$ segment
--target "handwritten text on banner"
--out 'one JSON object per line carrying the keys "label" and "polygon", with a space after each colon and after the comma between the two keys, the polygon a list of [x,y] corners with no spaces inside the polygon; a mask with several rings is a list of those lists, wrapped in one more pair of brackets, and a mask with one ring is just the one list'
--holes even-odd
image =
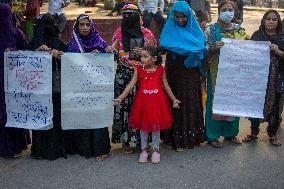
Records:
{"label": "handwritten text on banner", "polygon": [[270,62],[270,50],[269,48],[270,42],[256,41],[250,41],[227,39],[225,38],[221,40],[226,44],[221,48],[218,69],[218,74],[216,84],[213,106],[213,113],[215,114],[235,116],[259,118],[263,118],[263,112]]}
{"label": "handwritten text on banner", "polygon": [[98,53],[94,54],[90,53],[66,53],[62,57],[61,94],[62,99],[61,104],[61,119],[62,129],[66,130],[75,129],[92,129],[108,127],[112,125],[113,113],[114,79],[114,58],[112,54],[106,53]]}
{"label": "handwritten text on banner", "polygon": [[52,56],[44,52],[20,51],[15,51],[13,52],[5,52],[4,63],[5,99],[6,103],[7,120],[6,127],[13,127],[31,129],[41,129],[52,125],[53,110],[52,103]]}

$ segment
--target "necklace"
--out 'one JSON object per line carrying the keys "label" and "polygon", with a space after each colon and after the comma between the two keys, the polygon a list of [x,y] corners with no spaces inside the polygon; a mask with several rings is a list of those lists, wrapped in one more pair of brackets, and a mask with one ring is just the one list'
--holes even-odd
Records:
{"label": "necklace", "polygon": [[151,68],[145,69],[144,65],[143,67],[143,70],[147,73],[151,73],[156,71],[157,70],[157,66],[156,65]]}

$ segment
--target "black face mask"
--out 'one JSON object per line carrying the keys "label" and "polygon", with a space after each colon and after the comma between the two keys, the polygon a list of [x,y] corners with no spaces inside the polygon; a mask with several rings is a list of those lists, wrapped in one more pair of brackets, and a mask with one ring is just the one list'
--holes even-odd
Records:
{"label": "black face mask", "polygon": [[142,39],[143,42],[142,42],[144,45],[144,37],[141,26],[140,21],[140,17],[138,13],[124,13],[123,16],[121,30],[122,28],[122,38],[123,48],[125,52],[129,52],[131,50],[130,45],[130,39],[132,38],[136,39],[138,38]]}

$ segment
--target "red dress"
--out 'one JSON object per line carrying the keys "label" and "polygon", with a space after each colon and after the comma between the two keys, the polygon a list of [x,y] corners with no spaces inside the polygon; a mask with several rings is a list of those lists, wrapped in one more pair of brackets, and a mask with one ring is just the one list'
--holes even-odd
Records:
{"label": "red dress", "polygon": [[129,127],[147,132],[160,131],[160,130],[169,128],[171,125],[173,120],[171,111],[167,96],[164,91],[162,79],[164,71],[164,69],[160,64],[155,71],[148,72],[144,70],[141,66],[137,67],[138,78],[139,86],[134,98],[134,101],[131,110],[129,120]]}

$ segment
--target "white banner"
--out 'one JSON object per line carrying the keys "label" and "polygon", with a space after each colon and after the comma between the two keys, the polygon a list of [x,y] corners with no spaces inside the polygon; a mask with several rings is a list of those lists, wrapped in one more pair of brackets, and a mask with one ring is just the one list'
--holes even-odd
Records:
{"label": "white banner", "polygon": [[4,57],[4,70],[5,92],[7,119],[6,127],[13,127],[31,129],[40,129],[48,127],[52,124],[53,111],[52,100],[52,59],[51,55],[45,52],[21,51],[15,51],[11,52],[5,52]]}
{"label": "white banner", "polygon": [[111,126],[113,121],[113,108],[114,86],[114,59],[113,54],[107,53],[65,53],[62,57],[61,82],[62,80],[61,87],[61,124],[63,130],[78,129],[92,129],[103,128]]}
{"label": "white banner", "polygon": [[244,117],[263,118],[263,113],[268,77],[270,61],[270,47],[269,49],[270,42],[258,41],[250,41],[227,39],[225,38],[221,40],[225,43],[220,52],[217,78],[214,98],[213,107],[213,113],[215,114]]}

